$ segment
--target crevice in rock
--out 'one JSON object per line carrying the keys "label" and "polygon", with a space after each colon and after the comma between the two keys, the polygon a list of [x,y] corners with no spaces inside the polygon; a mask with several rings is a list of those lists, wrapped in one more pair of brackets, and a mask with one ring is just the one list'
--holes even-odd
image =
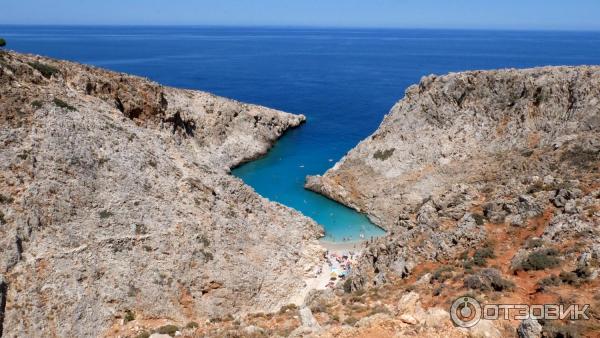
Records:
{"label": "crevice in rock", "polygon": [[118,110],[122,113],[126,112],[125,111],[124,105],[119,97],[116,97],[115,100],[115,105]]}
{"label": "crevice in rock", "polygon": [[2,337],[3,333],[3,326],[5,315],[6,302],[8,286],[4,280],[1,275],[0,278],[0,337]]}
{"label": "crevice in rock", "polygon": [[184,131],[186,135],[193,137],[196,128],[195,121],[191,120],[182,120],[180,112],[176,112],[174,115],[164,120],[164,122],[170,123],[174,126],[172,131],[174,135],[179,128]]}

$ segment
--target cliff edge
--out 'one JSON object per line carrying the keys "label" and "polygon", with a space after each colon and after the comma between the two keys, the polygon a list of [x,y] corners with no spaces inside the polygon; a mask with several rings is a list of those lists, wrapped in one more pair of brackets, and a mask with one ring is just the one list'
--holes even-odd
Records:
{"label": "cliff edge", "polygon": [[64,61],[4,51],[0,54],[0,249],[0,326],[4,336],[103,336],[112,324],[137,318],[166,318],[183,324],[193,319],[278,309],[304,288],[304,276],[320,264],[321,250],[316,240],[323,231],[313,221],[290,209],[262,198],[240,180],[228,174],[231,167],[264,154],[283,131],[303,123],[304,117],[222,98],[202,92],[165,87],[145,79]]}

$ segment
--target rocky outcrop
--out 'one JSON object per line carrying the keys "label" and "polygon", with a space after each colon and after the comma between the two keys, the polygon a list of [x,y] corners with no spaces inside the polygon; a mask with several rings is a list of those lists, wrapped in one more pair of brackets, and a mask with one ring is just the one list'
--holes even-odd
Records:
{"label": "rocky outcrop", "polygon": [[[585,238],[577,249],[577,253],[590,252],[600,240],[600,199],[600,67],[577,67],[550,67],[522,70],[477,71],[424,77],[419,84],[408,88],[404,98],[396,104],[373,135],[363,141],[322,176],[307,177],[306,187],[365,213],[377,224],[389,231],[389,236],[376,241],[366,249],[351,281],[353,289],[385,282],[390,274],[407,278],[414,266],[424,261],[483,263],[486,255],[473,256],[474,250],[484,247],[486,241],[498,242],[501,230],[496,226],[490,235],[491,224],[505,224],[511,227],[506,236],[518,229],[539,228],[544,245],[560,246],[566,239]],[[522,255],[532,254],[535,249],[523,247]]]}
{"label": "rocky outcrop", "polygon": [[303,276],[320,262],[320,249],[316,241],[322,230],[313,221],[290,209],[262,198],[238,179],[227,174],[231,167],[262,155],[285,130],[300,125],[304,117],[226,99],[202,92],[164,87],[144,79],[72,63],[3,51],[0,57],[0,246],[1,299],[4,303],[3,336],[95,336],[106,334],[111,323],[139,318],[165,318],[185,324],[189,319],[257,311],[276,311],[304,287]]}
{"label": "rocky outcrop", "polygon": [[407,88],[405,98],[396,104],[375,133],[352,150],[322,177],[312,177],[307,180],[307,187],[366,213],[378,224],[392,230],[404,213],[413,212],[429,197],[442,195],[453,185],[459,183],[483,184],[487,181],[508,180],[514,172],[550,172],[555,161],[549,157],[554,153],[561,154],[558,159],[565,170],[572,168],[586,168],[593,170],[598,158],[598,131],[600,127],[600,67],[549,67],[526,70],[479,71],[424,77],[419,84]]}

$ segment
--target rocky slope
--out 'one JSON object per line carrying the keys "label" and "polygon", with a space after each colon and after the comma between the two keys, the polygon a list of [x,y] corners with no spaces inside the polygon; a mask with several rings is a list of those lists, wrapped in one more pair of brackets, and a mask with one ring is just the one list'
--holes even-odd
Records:
{"label": "rocky slope", "polygon": [[194,319],[257,311],[272,311],[285,304],[304,287],[303,277],[321,260],[321,250],[316,241],[322,231],[315,223],[290,209],[263,199],[238,179],[228,175],[230,168],[265,153],[274,141],[287,129],[301,124],[304,117],[225,99],[201,92],[164,87],[144,79],[72,63],[3,51],[0,57],[0,243],[0,330],[3,337],[66,336],[88,337],[106,334],[110,326],[123,320],[160,318],[182,323]]}
{"label": "rocky slope", "polygon": [[[396,104],[373,135],[363,141],[323,176],[308,177],[306,187],[366,213],[377,224],[389,230],[389,236],[370,243],[346,286],[348,290],[378,287],[399,279],[400,286],[418,291],[427,298],[429,305],[449,307],[452,297],[469,292],[486,301],[505,303],[591,303],[594,321],[581,330],[591,330],[600,321],[600,306],[598,273],[600,265],[600,67],[551,67],[522,70],[479,71],[424,77],[419,84],[408,88],[404,98]],[[546,323],[545,332],[558,332],[555,326]],[[507,333],[516,334],[515,323],[509,323]]]}

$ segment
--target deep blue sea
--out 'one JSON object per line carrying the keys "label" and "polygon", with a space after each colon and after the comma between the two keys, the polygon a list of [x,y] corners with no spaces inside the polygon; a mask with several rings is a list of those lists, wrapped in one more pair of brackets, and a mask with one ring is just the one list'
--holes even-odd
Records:
{"label": "deep blue sea", "polygon": [[6,38],[10,49],[80,62],[147,77],[166,85],[203,90],[242,101],[259,104],[308,116],[306,124],[285,134],[266,157],[237,168],[234,172],[263,196],[299,210],[324,226],[328,240],[338,241],[351,237],[355,241],[361,232],[367,237],[383,233],[363,216],[341,205],[303,189],[304,176],[323,173],[362,139],[371,134],[394,103],[402,98],[405,89],[425,75],[467,70],[554,65],[600,64],[600,32],[529,32],[507,31],[333,29],[172,27],[80,27],[0,26],[0,36]]}

